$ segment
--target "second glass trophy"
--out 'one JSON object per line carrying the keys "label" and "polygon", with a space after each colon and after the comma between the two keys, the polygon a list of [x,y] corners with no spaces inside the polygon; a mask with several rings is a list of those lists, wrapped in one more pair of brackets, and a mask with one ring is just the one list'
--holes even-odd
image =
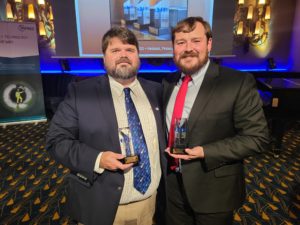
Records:
{"label": "second glass trophy", "polygon": [[123,128],[119,128],[119,136],[121,148],[125,150],[126,157],[120,160],[122,163],[127,164],[131,163],[135,164],[138,163],[139,159],[139,156],[134,154],[133,146],[132,142],[131,133],[129,127],[125,127]]}
{"label": "second glass trophy", "polygon": [[186,154],[185,149],[187,146],[187,135],[188,129],[187,118],[175,118],[174,131],[174,140],[173,145],[171,149],[171,153],[174,154]]}

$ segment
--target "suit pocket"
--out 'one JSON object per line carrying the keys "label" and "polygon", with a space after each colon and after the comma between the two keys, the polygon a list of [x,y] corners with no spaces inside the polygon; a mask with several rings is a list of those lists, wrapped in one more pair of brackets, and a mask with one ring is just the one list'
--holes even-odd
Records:
{"label": "suit pocket", "polygon": [[218,177],[223,177],[235,175],[242,174],[243,172],[243,164],[239,163],[239,164],[226,165],[219,168],[215,169],[215,176]]}
{"label": "suit pocket", "polygon": [[77,174],[75,173],[71,173],[73,172],[69,173],[66,177],[68,179],[72,181],[74,181],[88,188],[89,188],[93,185],[88,181],[88,179],[84,177],[84,176],[78,173]]}

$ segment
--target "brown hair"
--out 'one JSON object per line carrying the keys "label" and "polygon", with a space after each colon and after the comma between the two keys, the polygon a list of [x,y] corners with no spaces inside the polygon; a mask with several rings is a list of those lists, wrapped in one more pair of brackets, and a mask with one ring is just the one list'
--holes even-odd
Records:
{"label": "brown hair", "polygon": [[104,55],[109,44],[110,39],[114,38],[114,37],[118,38],[125,44],[130,44],[136,46],[136,47],[139,52],[139,48],[138,41],[134,33],[130,30],[124,27],[120,27],[116,26],[117,27],[113,27],[105,33],[102,39],[102,51]]}
{"label": "brown hair", "polygon": [[207,39],[208,41],[211,37],[212,39],[212,33],[211,28],[208,22],[206,21],[201,17],[188,17],[183,20],[179,21],[176,26],[172,29],[172,42],[174,45],[175,35],[175,34],[181,32],[188,33],[194,30],[197,22],[201,23],[204,27],[206,34]]}

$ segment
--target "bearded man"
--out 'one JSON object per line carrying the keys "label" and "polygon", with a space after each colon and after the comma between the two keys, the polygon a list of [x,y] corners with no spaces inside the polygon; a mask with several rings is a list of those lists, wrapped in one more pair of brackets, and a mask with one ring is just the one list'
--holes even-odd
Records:
{"label": "bearded man", "polygon": [[[163,80],[164,96],[165,128],[168,134],[168,147],[166,151],[169,155],[169,170],[167,176],[167,225],[231,225],[233,220],[233,211],[242,205],[245,195],[243,159],[248,156],[264,152],[267,148],[269,141],[268,129],[259,94],[256,88],[256,82],[252,75],[217,65],[209,60],[209,53],[212,47],[212,32],[209,24],[200,17],[190,17],[179,22],[172,32],[174,60],[180,71]],[[183,150],[175,152],[173,151],[176,140],[175,121],[179,118],[186,118],[188,130]]]}
{"label": "bearded man", "polygon": [[90,225],[118,225],[125,224],[148,225],[152,224],[155,210],[157,191],[159,185],[165,176],[166,160],[164,156],[165,142],[162,127],[161,98],[162,92],[160,84],[137,78],[138,69],[140,65],[138,41],[133,32],[126,28],[113,27],[102,38],[102,48],[104,55],[104,64],[108,75],[88,79],[77,83],[71,83],[68,90],[68,94],[60,105],[51,122],[51,126],[47,135],[47,144],[46,148],[56,160],[71,170],[68,181],[68,195],[65,213],[79,224]]}

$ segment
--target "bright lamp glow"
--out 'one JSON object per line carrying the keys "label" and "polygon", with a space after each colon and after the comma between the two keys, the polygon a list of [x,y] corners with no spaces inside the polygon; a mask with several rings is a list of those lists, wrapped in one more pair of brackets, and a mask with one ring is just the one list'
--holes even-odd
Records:
{"label": "bright lamp glow", "polygon": [[10,3],[7,3],[6,6],[6,15],[7,19],[12,19],[13,17],[12,9]]}
{"label": "bright lamp glow", "polygon": [[33,4],[29,4],[28,7],[28,18],[31,19],[35,19],[34,7]]}
{"label": "bright lamp glow", "polygon": [[45,1],[43,0],[38,0],[38,4],[41,5],[45,5]]}

